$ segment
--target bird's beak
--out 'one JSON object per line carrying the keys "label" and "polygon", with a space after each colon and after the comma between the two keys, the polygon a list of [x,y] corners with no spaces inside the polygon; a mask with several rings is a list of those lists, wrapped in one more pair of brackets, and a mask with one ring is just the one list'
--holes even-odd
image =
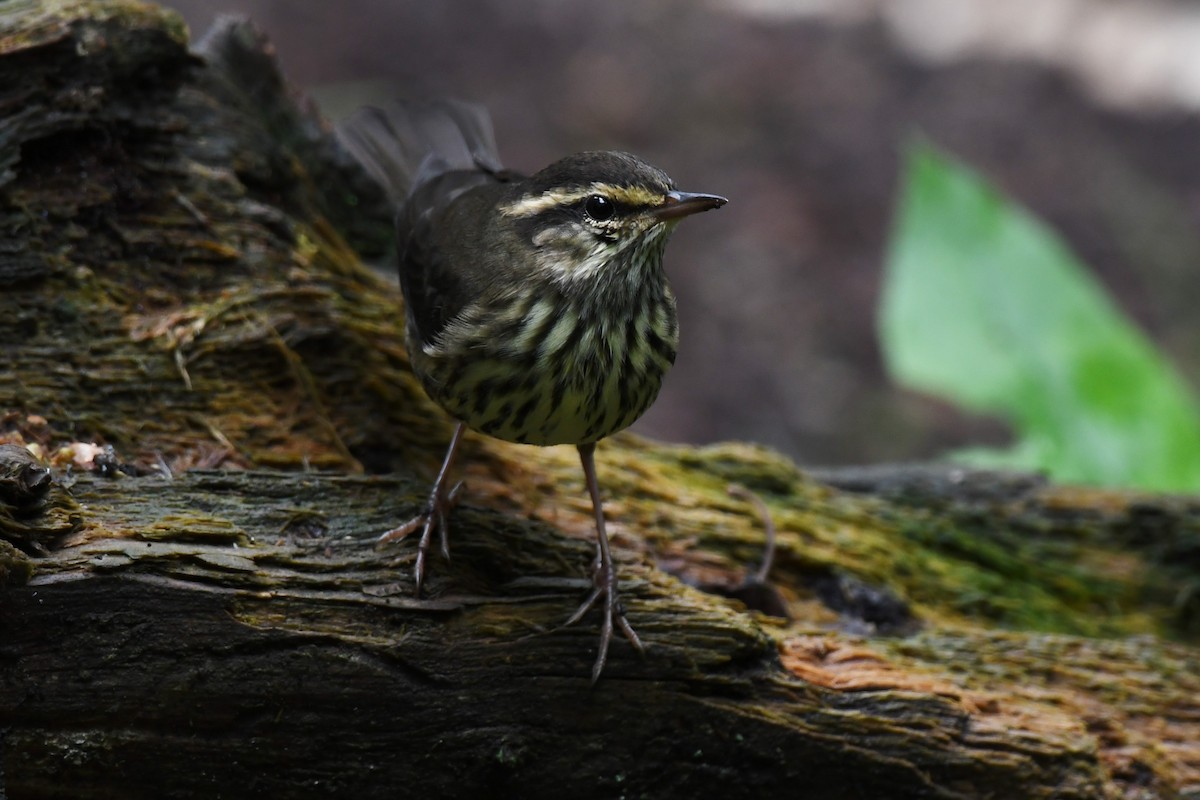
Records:
{"label": "bird's beak", "polygon": [[686,216],[721,207],[729,201],[725,197],[710,194],[670,191],[666,196],[662,204],[650,213],[657,219],[663,221],[678,219]]}

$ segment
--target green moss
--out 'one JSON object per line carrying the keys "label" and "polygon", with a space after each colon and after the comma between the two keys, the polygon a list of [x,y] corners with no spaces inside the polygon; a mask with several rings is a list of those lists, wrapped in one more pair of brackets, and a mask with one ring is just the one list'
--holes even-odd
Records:
{"label": "green moss", "polygon": [[189,542],[203,544],[218,544],[248,546],[253,542],[247,532],[227,519],[200,514],[165,514],[149,524],[138,528],[135,534],[137,538],[147,541],[158,542]]}
{"label": "green moss", "polygon": [[35,571],[34,562],[24,553],[5,540],[0,539],[0,588],[6,588],[24,585],[31,578]]}

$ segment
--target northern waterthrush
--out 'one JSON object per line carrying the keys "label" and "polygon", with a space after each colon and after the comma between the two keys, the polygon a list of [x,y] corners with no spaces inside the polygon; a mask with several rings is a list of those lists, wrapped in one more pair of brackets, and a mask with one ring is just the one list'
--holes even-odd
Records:
{"label": "northern waterthrush", "polygon": [[592,675],[595,682],[603,668],[615,624],[639,651],[643,647],[619,605],[617,577],[609,546],[594,463],[595,443],[635,422],[655,400],[665,374],[675,360],[678,332],[675,301],[662,268],[664,245],[675,226],[683,217],[725,205],[723,196],[678,192],[665,172],[622,152],[586,152],[568,156],[527,178],[504,169],[498,157],[489,118],[480,107],[452,101],[430,104],[398,103],[384,110],[368,106],[351,117],[338,131],[344,144],[385,188],[396,205],[400,281],[407,308],[406,341],[414,371],[429,396],[459,422],[423,514],[380,537],[385,542],[422,528],[415,569],[416,592],[420,593],[432,534],[436,530],[447,555],[447,516],[458,490],[450,490],[448,477],[465,426],[508,441],[540,445],[576,445],[594,510],[598,547],[592,591],[567,624],[577,621],[600,599],[604,599],[600,644]]}

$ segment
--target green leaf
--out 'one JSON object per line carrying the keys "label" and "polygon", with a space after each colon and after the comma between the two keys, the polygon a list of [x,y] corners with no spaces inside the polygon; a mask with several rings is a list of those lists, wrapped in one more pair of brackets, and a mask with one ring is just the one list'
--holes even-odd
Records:
{"label": "green leaf", "polygon": [[1024,210],[1007,200],[977,175],[919,142],[908,148],[900,208],[890,244],[880,317],[882,346],[891,375],[905,386],[946,397],[973,411],[1005,416],[1020,436],[1012,451],[970,451],[971,460],[995,466],[1043,470],[1064,481],[1175,491],[1200,490],[1200,410],[1175,370],[1118,308],[1061,239]]}

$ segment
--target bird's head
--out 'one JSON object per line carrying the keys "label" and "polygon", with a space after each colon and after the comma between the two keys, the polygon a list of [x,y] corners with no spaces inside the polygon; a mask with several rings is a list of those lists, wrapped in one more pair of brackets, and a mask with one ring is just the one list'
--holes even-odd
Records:
{"label": "bird's head", "polygon": [[515,222],[523,240],[535,249],[537,265],[560,284],[623,280],[636,285],[661,268],[662,251],[668,236],[678,222],[686,216],[722,206],[728,201],[717,195],[680,192],[664,172],[631,155],[614,151],[584,152],[561,159],[527,179],[513,183],[511,196],[499,209],[501,216]]}

